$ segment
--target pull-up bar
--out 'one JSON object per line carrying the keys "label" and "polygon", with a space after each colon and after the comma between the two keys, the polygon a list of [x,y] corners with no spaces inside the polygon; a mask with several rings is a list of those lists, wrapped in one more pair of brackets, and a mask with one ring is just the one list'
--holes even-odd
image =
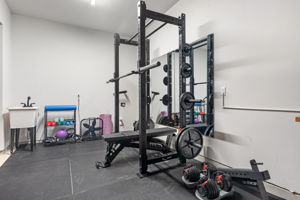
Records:
{"label": "pull-up bar", "polygon": [[[180,19],[176,18],[166,15],[162,14],[152,11],[148,10],[149,14],[148,15],[149,18],[153,18],[145,25],[145,28],[149,26],[154,20],[163,21],[164,23],[147,35],[146,38],[148,38],[163,27],[168,24],[178,25],[182,24],[181,23]],[[138,32],[127,41],[130,42],[139,35],[139,32]]]}
{"label": "pull-up bar", "polygon": [[145,37],[148,38],[158,31],[159,30],[166,25],[168,24],[166,22],[164,23],[150,33]]}
{"label": "pull-up bar", "polygon": [[119,77],[110,79],[110,80],[106,82],[108,83],[115,82],[123,78],[136,74],[140,74],[148,70],[150,70],[160,66],[162,64],[159,62],[152,64],[139,68],[138,70],[132,71],[129,73]]}
{"label": "pull-up bar", "polygon": [[[133,36],[131,36],[133,37],[129,39],[129,43],[130,42],[139,35],[139,32],[138,32]],[[146,27],[150,25],[152,23],[153,23],[154,20],[153,19],[149,21],[145,26]]]}

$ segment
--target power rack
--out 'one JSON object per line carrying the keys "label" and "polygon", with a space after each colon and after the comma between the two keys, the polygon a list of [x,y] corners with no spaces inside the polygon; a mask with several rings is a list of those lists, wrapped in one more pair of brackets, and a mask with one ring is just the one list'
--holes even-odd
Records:
{"label": "power rack", "polygon": [[[190,65],[192,68],[192,74],[189,83],[190,91],[193,95],[195,90],[194,87],[196,85],[203,84],[207,84],[207,90],[206,101],[207,105],[206,118],[206,124],[194,124],[193,120],[194,118],[194,106],[190,111],[190,120],[189,124],[184,124],[184,126],[195,127],[199,129],[204,135],[209,136],[213,136],[214,122],[214,34],[210,34],[206,36],[208,37],[203,38],[192,43],[190,43],[191,48],[192,48],[190,56]],[[203,46],[207,46],[207,82],[195,82],[194,65],[194,50]],[[182,88],[181,92],[185,93],[186,82],[181,82],[180,80],[180,84],[182,84]],[[186,116],[186,110],[180,108],[180,113],[185,113],[179,116]],[[183,119],[183,123],[188,121]]]}
{"label": "power rack", "polygon": [[[186,42],[185,27],[185,14],[181,14],[181,16],[177,18],[150,10],[147,10],[145,2],[141,1],[138,4],[138,31],[137,35],[138,39],[138,68],[141,68],[147,65],[146,46],[146,19],[156,20],[164,23],[164,25],[169,24],[178,26],[179,30],[179,63],[181,68],[185,64],[186,60],[185,56],[183,54],[183,48]],[[155,156],[158,158],[156,159],[148,158],[147,153],[147,96],[147,88],[146,84],[147,80],[147,76],[145,73],[139,75],[139,119],[140,123],[139,132],[139,174],[142,176],[147,175],[148,165],[174,158],[179,157],[178,153],[174,150],[174,156],[166,155]],[[159,30],[162,26],[150,33],[152,34]],[[179,159],[181,160],[185,162],[185,159]]]}
{"label": "power rack", "polygon": [[[159,66],[161,63],[149,65],[150,61],[150,43],[148,38],[168,23],[179,26],[179,33],[180,49],[182,49],[185,43],[185,15],[183,14],[177,18],[166,15],[149,10],[147,10],[145,2],[141,1],[138,4],[138,33],[129,40],[123,39],[120,38],[119,34],[115,34],[114,40],[115,50],[115,69],[114,78],[109,81],[115,83],[115,133],[110,135],[105,135],[103,138],[108,144],[104,162],[96,162],[96,168],[108,167],[114,159],[122,150],[125,147],[139,148],[139,174],[142,177],[149,174],[147,173],[148,165],[176,158],[183,164],[186,164],[186,159],[179,155],[179,153],[175,150],[171,150],[168,145],[160,141],[155,137],[167,135],[173,135],[177,130],[173,128],[165,128],[147,129],[147,123],[150,118],[150,69]],[[139,79],[139,131],[131,131],[119,132],[119,79],[138,73]],[[138,67],[137,71],[133,71],[123,76],[119,76],[119,48],[120,44],[124,44],[138,46]],[[146,36],[145,31],[146,27],[150,25],[155,20],[165,22],[164,23]],[[150,156],[147,155],[147,149],[154,150],[159,152]],[[149,23],[145,23],[147,18],[152,19]],[[138,42],[133,40],[136,37],[138,37]]]}

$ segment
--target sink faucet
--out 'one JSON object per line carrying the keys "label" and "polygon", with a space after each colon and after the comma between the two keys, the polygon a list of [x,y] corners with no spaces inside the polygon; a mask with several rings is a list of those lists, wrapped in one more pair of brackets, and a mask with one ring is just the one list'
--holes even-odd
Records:
{"label": "sink faucet", "polygon": [[34,107],[32,106],[36,103],[30,103],[31,98],[29,95],[27,98],[27,103],[20,103],[24,106],[22,107]]}

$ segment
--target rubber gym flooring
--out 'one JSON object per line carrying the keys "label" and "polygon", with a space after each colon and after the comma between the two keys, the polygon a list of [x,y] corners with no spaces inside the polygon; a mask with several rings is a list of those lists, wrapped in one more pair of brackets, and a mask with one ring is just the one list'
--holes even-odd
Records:
{"label": "rubber gym flooring", "polygon": [[[95,167],[95,161],[104,159],[106,144],[102,141],[88,141],[82,143],[70,144],[48,147],[38,144],[35,150],[31,152],[27,148],[16,151],[6,162],[0,169],[0,199],[7,200],[151,200],[155,199],[159,200],[188,199],[197,200],[193,192],[186,189],[181,181],[182,167],[176,167],[156,173],[151,176],[141,179],[137,177],[138,167],[138,152],[134,149],[124,149],[109,168],[97,170]],[[235,199],[241,200],[246,199],[257,200],[249,194],[255,191],[245,191],[236,187]],[[176,166],[177,160],[174,160],[149,167],[151,171],[157,171],[172,166]],[[269,199],[279,199],[273,197]]]}

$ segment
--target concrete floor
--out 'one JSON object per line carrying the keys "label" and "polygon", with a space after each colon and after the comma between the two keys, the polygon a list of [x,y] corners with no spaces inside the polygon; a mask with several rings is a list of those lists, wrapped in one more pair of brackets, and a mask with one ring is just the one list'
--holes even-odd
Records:
{"label": "concrete floor", "polygon": [[[111,199],[112,200],[120,199],[125,200],[146,200],[161,199],[165,200],[182,199],[196,199],[194,192],[185,188],[181,181],[182,167],[175,167],[145,178],[141,179],[136,176],[138,169],[138,152],[134,149],[124,149],[109,168],[97,170],[95,167],[95,161],[104,159],[106,144],[102,141],[91,141],[82,143],[61,145],[49,147],[45,147],[41,144],[32,152],[26,149],[17,150],[3,165],[0,169],[0,199],[11,200],[36,200],[75,200],[79,199],[94,200],[100,199],[105,200]],[[157,165],[152,165],[149,171],[157,171],[175,166],[179,161],[173,160]],[[235,187],[236,191],[235,199],[243,200],[246,199],[257,200],[247,192]]]}

